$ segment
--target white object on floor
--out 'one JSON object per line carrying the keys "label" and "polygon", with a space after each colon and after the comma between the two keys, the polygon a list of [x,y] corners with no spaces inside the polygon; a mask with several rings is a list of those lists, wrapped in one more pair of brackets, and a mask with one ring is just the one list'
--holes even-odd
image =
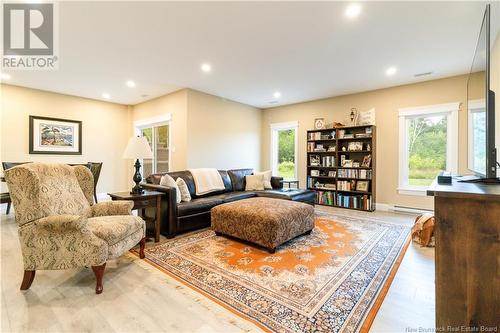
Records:
{"label": "white object on floor", "polygon": [[225,188],[222,178],[217,169],[213,168],[199,168],[197,169],[189,169],[193,177],[195,183],[196,191],[196,195],[202,195],[216,191],[224,190]]}

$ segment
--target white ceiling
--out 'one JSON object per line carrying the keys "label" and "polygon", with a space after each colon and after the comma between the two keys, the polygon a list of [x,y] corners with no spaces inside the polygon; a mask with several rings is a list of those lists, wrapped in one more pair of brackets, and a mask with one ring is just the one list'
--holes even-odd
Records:
{"label": "white ceiling", "polygon": [[[468,72],[471,63],[484,9],[483,2],[363,2],[361,15],[355,19],[348,19],[344,14],[348,2],[147,2],[63,2],[59,4],[60,55],[59,71],[26,71],[8,72],[12,77],[7,83],[96,99],[102,99],[102,92],[110,93],[112,102],[132,105],[186,87],[263,108],[450,76]],[[385,71],[388,66],[396,66],[399,70],[393,77],[386,77]],[[210,73],[200,72],[200,66],[204,61],[213,65]],[[280,91],[282,95],[277,104],[271,104],[274,91]],[[125,86],[126,79],[132,79],[138,84],[134,89]],[[430,76],[415,79],[414,74],[433,71]]]}

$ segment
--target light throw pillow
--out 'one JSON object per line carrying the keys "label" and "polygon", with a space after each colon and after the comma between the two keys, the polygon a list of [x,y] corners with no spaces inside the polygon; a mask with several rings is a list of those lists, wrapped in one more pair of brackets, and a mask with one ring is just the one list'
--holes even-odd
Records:
{"label": "light throw pillow", "polygon": [[268,171],[264,171],[255,173],[255,175],[263,175],[264,177],[264,188],[267,189],[272,189],[271,180],[272,175],[272,171],[270,170],[266,170]]}
{"label": "light throw pillow", "polygon": [[166,174],[161,178],[160,183],[160,185],[163,186],[171,187],[176,189],[176,202],[179,203],[181,202],[181,193],[179,188],[176,182],[170,175]]}
{"label": "light throw pillow", "polygon": [[188,187],[186,183],[183,179],[179,177],[176,180],[177,185],[180,191],[181,201],[183,202],[187,202],[191,201],[191,196]]}
{"label": "light throw pillow", "polygon": [[264,175],[247,175],[246,177],[245,175],[246,184],[245,191],[264,190]]}

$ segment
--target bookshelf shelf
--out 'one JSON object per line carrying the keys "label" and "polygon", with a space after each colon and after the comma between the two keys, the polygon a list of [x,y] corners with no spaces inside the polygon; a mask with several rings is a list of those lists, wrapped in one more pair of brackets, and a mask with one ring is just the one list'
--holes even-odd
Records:
{"label": "bookshelf shelf", "polygon": [[[316,192],[316,203],[320,205],[344,208],[365,211],[375,211],[375,184],[376,128],[372,125],[360,125],[307,131],[307,188]],[[350,167],[341,165],[343,160],[351,160],[350,164],[363,166]],[[327,151],[314,151],[314,149],[324,149]],[[320,166],[311,165],[311,163],[320,164]]]}

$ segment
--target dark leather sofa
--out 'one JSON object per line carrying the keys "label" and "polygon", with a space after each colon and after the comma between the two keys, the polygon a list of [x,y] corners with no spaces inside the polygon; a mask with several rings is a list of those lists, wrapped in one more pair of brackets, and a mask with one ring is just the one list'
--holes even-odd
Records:
{"label": "dark leather sofa", "polygon": [[315,194],[313,191],[300,189],[286,190],[282,188],[281,177],[272,177],[271,182],[273,190],[255,191],[245,191],[245,176],[253,174],[253,169],[235,169],[233,170],[218,170],[226,188],[222,191],[214,192],[201,196],[197,196],[193,177],[189,171],[183,171],[169,172],[168,174],[175,179],[181,177],[186,183],[192,198],[191,202],[186,202],[176,203],[176,192],[175,188],[168,187],[159,185],[161,178],[165,173],[153,174],[146,178],[146,183],[140,184],[147,190],[153,190],[165,193],[161,205],[161,233],[169,239],[180,233],[210,226],[211,222],[210,217],[210,209],[215,206],[225,203],[249,198],[259,196],[304,202],[313,205],[315,201]]}

